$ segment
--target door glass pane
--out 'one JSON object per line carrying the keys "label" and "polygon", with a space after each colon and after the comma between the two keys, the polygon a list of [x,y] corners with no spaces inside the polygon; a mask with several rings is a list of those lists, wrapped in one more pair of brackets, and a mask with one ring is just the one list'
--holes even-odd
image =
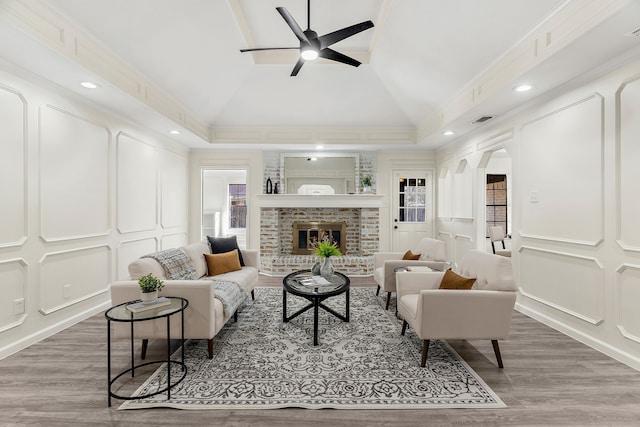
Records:
{"label": "door glass pane", "polygon": [[407,178],[401,177],[398,184],[399,194],[399,203],[398,222],[425,222],[426,218],[426,179]]}

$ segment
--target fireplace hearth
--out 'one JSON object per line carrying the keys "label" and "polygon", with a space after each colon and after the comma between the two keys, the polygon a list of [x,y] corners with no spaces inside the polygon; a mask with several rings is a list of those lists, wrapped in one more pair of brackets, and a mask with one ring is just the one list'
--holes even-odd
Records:
{"label": "fireplace hearth", "polygon": [[316,244],[320,241],[328,241],[335,244],[340,249],[341,253],[347,255],[346,245],[347,227],[346,222],[318,222],[320,221],[305,222],[295,221],[293,224],[293,241],[292,254],[297,255],[304,255],[313,254]]}

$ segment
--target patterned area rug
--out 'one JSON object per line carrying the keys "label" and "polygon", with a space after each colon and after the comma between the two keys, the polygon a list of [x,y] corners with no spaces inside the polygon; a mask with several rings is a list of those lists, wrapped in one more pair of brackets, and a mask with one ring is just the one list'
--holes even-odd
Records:
{"label": "patterned area rug", "polygon": [[[351,322],[345,323],[321,309],[319,317],[319,346],[313,346],[313,311],[309,311],[286,324],[282,323],[282,290],[274,288],[256,288],[256,300],[243,307],[237,323],[230,321],[215,338],[214,359],[208,360],[205,340],[186,341],[185,348],[188,371],[185,380],[174,388],[170,401],[162,394],[141,400],[124,402],[119,409],[166,407],[185,409],[225,409],[312,408],[361,409],[502,408],[505,404],[444,341],[432,341],[426,368],[419,367],[422,342],[408,329],[405,337],[400,335],[401,321],[394,316],[394,310],[385,311],[373,288],[351,288]],[[166,367],[160,367],[136,393],[148,393],[166,384]],[[307,301],[289,294],[288,299],[288,315],[306,305]],[[325,300],[326,305],[344,314],[344,294]]]}

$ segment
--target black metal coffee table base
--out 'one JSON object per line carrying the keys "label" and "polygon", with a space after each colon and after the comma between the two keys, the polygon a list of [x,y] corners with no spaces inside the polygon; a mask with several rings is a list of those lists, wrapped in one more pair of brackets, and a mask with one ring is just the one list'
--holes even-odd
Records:
{"label": "black metal coffee table base", "polygon": [[[283,279],[283,322],[287,323],[293,319],[313,308],[314,312],[314,316],[313,323],[314,327],[313,338],[313,345],[318,346],[318,325],[319,309],[321,308],[344,322],[349,322],[349,312],[350,296],[349,287],[350,281],[346,275],[336,272],[332,280],[332,285],[304,287],[297,279],[309,274],[309,270],[302,270],[290,274]],[[311,303],[289,316],[287,316],[287,292],[308,300]],[[345,293],[345,314],[343,315],[326,306],[323,301],[331,297]]]}

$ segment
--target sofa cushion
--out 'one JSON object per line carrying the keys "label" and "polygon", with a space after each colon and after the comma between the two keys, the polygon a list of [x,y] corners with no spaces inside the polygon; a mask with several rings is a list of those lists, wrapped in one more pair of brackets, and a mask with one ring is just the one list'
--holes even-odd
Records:
{"label": "sofa cushion", "polygon": [[228,281],[234,282],[241,286],[247,293],[251,292],[258,280],[258,269],[254,267],[246,266],[239,270],[225,273],[210,277],[205,277],[210,279]]}
{"label": "sofa cushion", "polygon": [[245,265],[242,256],[242,254],[237,244],[236,236],[233,236],[224,238],[207,236],[207,238],[211,247],[211,253],[214,254],[224,253],[232,251],[236,248],[238,251],[238,255],[241,267]]}
{"label": "sofa cushion", "polygon": [[128,265],[129,275],[132,280],[137,280],[146,275],[151,273],[160,279],[166,280],[165,272],[162,266],[155,260],[151,258],[140,258],[135,260]]}
{"label": "sofa cushion", "polygon": [[239,261],[238,250],[234,249],[235,250],[223,253],[211,254],[204,254],[208,268],[208,276],[215,276],[226,273],[239,270],[242,268]]}
{"label": "sofa cushion", "polygon": [[407,250],[409,251],[406,251],[402,258],[404,260],[419,260],[421,255],[420,253],[414,254],[411,250]]}
{"label": "sofa cushion", "polygon": [[189,258],[192,265],[196,272],[197,278],[207,275],[208,269],[206,261],[203,255],[210,253],[209,246],[207,242],[198,242],[192,244],[180,247],[181,250],[186,253]]}
{"label": "sofa cushion", "polygon": [[467,278],[459,275],[454,272],[449,268],[445,273],[440,284],[439,289],[469,290],[471,289],[474,284],[476,280],[475,278]]}

